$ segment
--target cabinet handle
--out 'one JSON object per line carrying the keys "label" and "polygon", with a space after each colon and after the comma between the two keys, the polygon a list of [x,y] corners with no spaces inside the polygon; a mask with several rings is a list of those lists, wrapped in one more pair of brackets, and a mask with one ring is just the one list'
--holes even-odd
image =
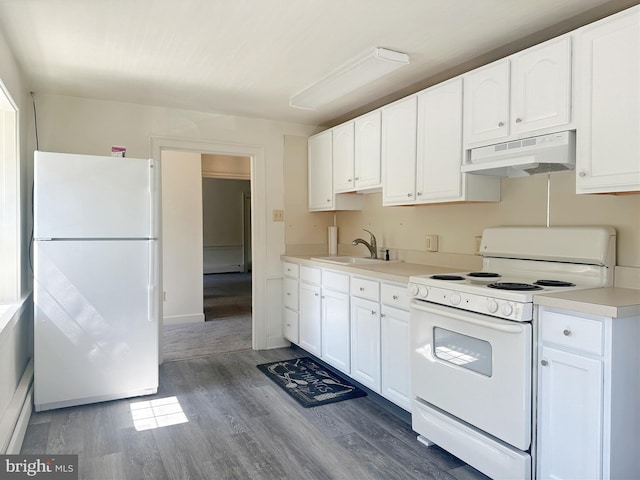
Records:
{"label": "cabinet handle", "polygon": [[383,318],[387,316],[385,314],[381,314],[380,317]]}
{"label": "cabinet handle", "polygon": [[327,298],[323,295],[323,296],[320,297],[323,299]]}
{"label": "cabinet handle", "polygon": [[585,177],[587,176],[587,172],[585,171],[580,171],[579,173],[579,177]]}
{"label": "cabinet handle", "polygon": [[372,310],[371,313],[371,315],[376,315],[376,311]]}
{"label": "cabinet handle", "polygon": [[542,366],[546,366],[548,365],[548,361],[544,360],[541,360],[541,364]]}
{"label": "cabinet handle", "polygon": [[352,179],[350,178],[346,181],[349,183],[353,182],[352,181]]}
{"label": "cabinet handle", "polygon": [[516,118],[515,122],[517,123],[521,123],[522,122],[521,118]]}
{"label": "cabinet handle", "polygon": [[393,300],[398,300],[399,297],[396,295],[394,295],[392,296]]}
{"label": "cabinet handle", "polygon": [[315,296],[319,296],[319,294],[317,293],[314,294]]}
{"label": "cabinet handle", "polygon": [[355,177],[356,182],[358,179],[359,181],[359,177]]}
{"label": "cabinet handle", "polygon": [[364,292],[365,288],[363,287],[359,287],[359,290],[362,292]]}
{"label": "cabinet handle", "polygon": [[570,330],[566,329],[564,330],[563,331],[563,335],[566,336],[571,336],[572,334],[572,332]]}
{"label": "cabinet handle", "polygon": [[292,294],[289,292],[287,292],[286,295],[289,296]]}
{"label": "cabinet handle", "polygon": [[422,195],[422,192],[416,192],[418,193],[415,195],[420,196]]}
{"label": "cabinet handle", "polygon": [[412,195],[413,194],[409,193],[408,192],[407,197],[411,197]]}
{"label": "cabinet handle", "polygon": [[327,199],[326,202],[329,203],[330,203],[330,199]]}
{"label": "cabinet handle", "polygon": [[287,323],[286,325],[287,327],[291,327],[291,324]]}
{"label": "cabinet handle", "polygon": [[498,125],[498,127],[502,127],[504,126],[504,122],[499,122]]}

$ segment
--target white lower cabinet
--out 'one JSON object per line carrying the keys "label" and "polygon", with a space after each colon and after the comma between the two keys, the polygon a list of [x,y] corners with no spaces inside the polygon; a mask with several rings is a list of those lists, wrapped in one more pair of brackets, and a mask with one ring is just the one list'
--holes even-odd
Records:
{"label": "white lower cabinet", "polygon": [[299,272],[299,265],[284,261],[282,265],[284,278],[283,279],[283,336],[290,341],[297,344],[298,342],[298,325],[299,295],[299,284],[298,280]]}
{"label": "white lower cabinet", "polygon": [[381,392],[383,396],[408,411],[411,409],[410,364],[410,354],[409,311],[403,310],[385,305],[381,305]]}
{"label": "white lower cabinet", "polygon": [[321,349],[321,286],[316,284],[304,281],[304,271],[313,276],[307,275],[307,280],[316,281],[315,275],[319,284],[320,278],[320,269],[302,266],[301,269],[301,280],[299,288],[299,340],[298,345],[309,352],[320,357],[322,352]]}
{"label": "white lower cabinet", "polygon": [[380,368],[381,364],[380,323],[379,302],[352,296],[351,301],[351,376],[356,380],[377,393],[381,393],[381,375]]}
{"label": "white lower cabinet", "polygon": [[346,374],[350,374],[350,310],[349,287],[349,276],[345,274],[323,270],[322,281],[323,285],[321,310],[322,322],[322,359],[328,363]]}
{"label": "white lower cabinet", "polygon": [[638,373],[640,334],[640,317],[618,318],[602,317],[544,307],[540,307],[538,383],[537,479],[624,479],[637,478],[640,471],[640,377]]}

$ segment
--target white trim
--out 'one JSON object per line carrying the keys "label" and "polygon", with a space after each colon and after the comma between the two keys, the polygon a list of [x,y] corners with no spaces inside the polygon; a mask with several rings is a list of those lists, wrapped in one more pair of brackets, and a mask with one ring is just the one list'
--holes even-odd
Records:
{"label": "white trim", "polygon": [[264,147],[258,145],[234,144],[225,142],[207,141],[171,137],[151,136],[149,150],[151,158],[160,161],[161,150],[189,151],[207,154],[215,154],[250,157],[251,166],[251,190],[253,211],[252,218],[252,262],[253,270],[252,293],[252,349],[257,350],[268,348],[266,311],[267,271],[266,186],[266,171]]}
{"label": "white trim", "polygon": [[205,318],[204,314],[191,314],[187,315],[171,316],[162,318],[163,325],[179,325],[183,324],[204,322]]}
{"label": "white trim", "polygon": [[0,159],[0,303],[16,302],[20,297],[21,281],[21,243],[20,200],[21,196],[20,173],[20,156],[18,127],[20,121],[18,108],[4,84],[0,78],[0,136],[1,140]]}

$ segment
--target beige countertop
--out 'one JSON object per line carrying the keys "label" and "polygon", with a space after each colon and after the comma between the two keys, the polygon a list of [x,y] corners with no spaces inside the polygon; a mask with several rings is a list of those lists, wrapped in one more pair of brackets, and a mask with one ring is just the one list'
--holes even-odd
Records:
{"label": "beige countertop", "polygon": [[417,275],[426,275],[459,272],[461,270],[451,268],[394,261],[385,262],[381,262],[373,264],[363,264],[344,266],[315,260],[311,260],[312,256],[288,255],[281,255],[282,260],[300,264],[324,268],[336,271],[342,271],[394,282],[405,283],[409,283],[409,277]]}
{"label": "beige countertop", "polygon": [[583,313],[616,318],[634,316],[640,316],[640,290],[625,288],[597,288],[593,289],[578,290],[541,295],[534,295],[534,303],[538,305],[553,307]]}

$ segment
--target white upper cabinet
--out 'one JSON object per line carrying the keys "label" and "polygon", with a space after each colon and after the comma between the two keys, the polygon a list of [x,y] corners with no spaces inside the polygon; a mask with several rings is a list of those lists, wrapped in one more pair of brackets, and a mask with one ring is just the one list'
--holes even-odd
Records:
{"label": "white upper cabinet", "polygon": [[417,96],[411,96],[382,108],[382,136],[381,140],[382,150],[381,155],[382,167],[383,205],[397,205],[415,202],[415,175],[416,153],[417,117]]}
{"label": "white upper cabinet", "polygon": [[462,175],[460,170],[462,161],[462,79],[458,78],[452,81],[441,84],[426,90],[418,95],[417,157],[416,170],[416,203],[421,203],[433,201],[453,201],[461,199]]}
{"label": "white upper cabinet", "polygon": [[356,189],[363,189],[377,187],[381,185],[381,110],[377,110],[356,119],[355,120],[355,163],[354,167],[355,171],[355,185]]}
{"label": "white upper cabinet", "polygon": [[571,107],[571,37],[565,37],[524,51],[513,56],[511,60],[512,76],[511,90],[512,94],[511,111],[511,133],[516,135],[558,125],[569,124]]}
{"label": "white upper cabinet", "polygon": [[465,145],[491,144],[505,139],[520,137],[533,132],[549,133],[559,126],[568,124],[571,119],[571,37],[565,36],[528,49],[505,59],[475,70],[465,75],[465,101],[464,105]]}
{"label": "white upper cabinet", "polygon": [[[327,130],[309,138],[308,143],[308,206],[310,211],[356,210],[361,208],[361,198],[356,195],[345,195],[335,194],[333,185],[334,145],[333,130]],[[346,133],[338,136],[337,149],[340,156],[348,151],[348,129],[344,129]],[[351,148],[353,148],[353,124],[351,121]],[[350,164],[353,169],[353,151]],[[343,166],[342,159],[335,162]]]}
{"label": "white upper cabinet", "polygon": [[576,120],[578,133],[576,140],[576,193],[606,193],[640,191],[640,7],[634,7],[578,30],[575,37],[576,101]]}
{"label": "white upper cabinet", "polygon": [[334,208],[333,200],[332,177],[332,132],[329,130],[309,138],[308,145],[309,158],[308,161],[308,186],[309,210],[330,210]]}
{"label": "white upper cabinet", "polygon": [[352,191],[354,188],[354,122],[350,121],[332,129],[333,174],[333,188],[336,193]]}
{"label": "white upper cabinet", "polygon": [[502,138],[508,135],[509,131],[509,60],[504,60],[483,68],[477,69],[466,75],[465,80],[465,103],[464,118],[466,137],[466,143],[478,143]]}

